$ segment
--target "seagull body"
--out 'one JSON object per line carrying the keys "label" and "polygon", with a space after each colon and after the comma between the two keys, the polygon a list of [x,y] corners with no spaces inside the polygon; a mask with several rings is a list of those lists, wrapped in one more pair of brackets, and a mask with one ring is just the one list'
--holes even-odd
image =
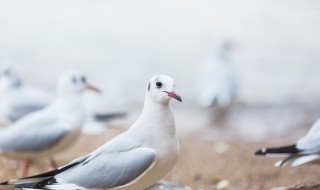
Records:
{"label": "seagull body", "polygon": [[3,129],[0,134],[0,155],[7,157],[10,159],[26,161],[23,174],[25,176],[32,161],[48,156],[53,167],[57,167],[53,157],[54,154],[70,147],[77,137],[79,136],[83,122],[84,113],[81,100],[81,92],[88,87],[93,88],[81,80],[85,77],[80,73],[76,71],[72,71],[62,76],[59,81],[56,100],[42,110],[31,113],[8,127]]}
{"label": "seagull body", "polygon": [[[13,123],[17,121],[27,115],[31,113],[45,108],[51,104],[55,99],[54,95],[40,88],[24,84],[21,75],[16,65],[10,64],[4,64],[0,70],[1,79],[0,80],[0,119],[3,123],[8,124]],[[85,123],[87,127],[82,128],[89,133],[93,133],[100,134],[101,131],[105,129],[108,122],[113,119],[125,117],[125,113],[113,113],[109,111],[107,113],[105,110],[107,106],[104,102],[101,95],[91,92],[92,96],[86,99],[82,98],[83,103],[85,111]]]}
{"label": "seagull body", "polygon": [[[0,154],[11,159],[18,160],[32,160],[46,156],[52,155],[57,152],[65,148],[69,141],[73,142],[80,130],[83,115],[78,106],[76,114],[74,109],[70,112],[60,107],[58,100],[46,108],[42,110],[34,112],[3,130],[0,135]],[[77,121],[71,121],[72,118],[77,118]],[[63,119],[62,114],[65,114]]]}
{"label": "seagull body", "polygon": [[198,99],[199,104],[203,107],[209,107],[213,106],[217,104],[219,107],[224,108],[230,105],[234,97],[236,92],[237,86],[233,70],[228,60],[229,54],[230,42],[224,40],[215,50],[214,54],[210,53],[206,60],[202,66],[200,72],[199,81],[199,85],[201,93]]}
{"label": "seagull body", "polygon": [[285,159],[275,163],[275,166],[279,167],[286,166],[291,166],[293,167],[302,165],[311,162],[319,161],[320,159],[320,120],[318,120],[312,127],[306,135],[299,140],[294,144],[286,146],[281,147],[269,148],[263,148],[259,150],[255,153],[256,155],[269,156],[279,156],[286,157]]}
{"label": "seagull body", "polygon": [[143,110],[140,116],[130,129],[114,138],[109,141],[93,152],[85,156],[79,158],[56,170],[34,176],[1,183],[1,185],[14,184],[19,188],[44,189],[60,190],[65,189],[95,189],[140,190],[150,187],[167,174],[173,167],[178,159],[179,151],[179,144],[176,135],[174,116],[169,105],[170,99],[174,98],[181,101],[181,97],[174,92],[174,83],[172,79],[163,75],[159,75],[152,78],[149,83],[147,88]]}
{"label": "seagull body", "polygon": [[44,108],[48,105],[54,100],[54,96],[47,92],[41,89],[26,85],[22,81],[20,74],[16,66],[12,65],[5,65],[1,68],[0,73],[1,77],[0,82],[0,116],[1,120],[7,123],[15,122],[26,115],[33,112]]}

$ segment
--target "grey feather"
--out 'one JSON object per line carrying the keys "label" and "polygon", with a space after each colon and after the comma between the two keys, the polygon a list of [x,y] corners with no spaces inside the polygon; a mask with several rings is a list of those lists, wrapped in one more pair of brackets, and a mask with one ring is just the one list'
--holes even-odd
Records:
{"label": "grey feather", "polygon": [[10,120],[14,122],[31,113],[44,108],[44,107],[48,105],[22,105],[14,107],[13,107],[8,111],[7,116]]}
{"label": "grey feather", "polygon": [[[60,168],[43,174],[27,178],[10,181],[10,184],[17,184],[16,187],[23,188],[33,188],[37,187],[46,189],[62,189],[69,185],[73,185],[78,187],[103,189],[116,187],[128,184],[136,179],[144,173],[148,168],[152,167],[156,157],[156,153],[153,149],[147,148],[142,148],[139,142],[123,133],[102,146],[90,154],[79,158]],[[32,182],[27,184],[23,182]]]}
{"label": "grey feather", "polygon": [[72,168],[64,172],[59,174],[55,177],[58,182],[75,184],[82,187],[89,188],[101,188],[101,189],[118,187],[129,183],[137,178],[145,171],[151,166],[155,159],[156,154],[153,149],[145,148],[137,148],[128,151],[122,152],[117,152],[110,154],[101,154],[95,157],[87,163],[87,161]]}
{"label": "grey feather", "polygon": [[0,150],[3,151],[37,151],[45,149],[50,147],[60,141],[69,131],[64,125],[66,125],[66,123],[59,122],[53,123],[49,120],[41,122],[36,124],[39,126],[26,126],[24,132],[20,127],[16,126],[9,127],[8,130],[3,131],[0,137]]}

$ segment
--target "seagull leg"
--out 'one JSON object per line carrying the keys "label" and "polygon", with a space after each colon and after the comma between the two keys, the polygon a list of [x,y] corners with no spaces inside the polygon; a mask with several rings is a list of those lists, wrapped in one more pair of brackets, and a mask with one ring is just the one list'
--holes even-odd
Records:
{"label": "seagull leg", "polygon": [[27,177],[30,166],[32,163],[32,161],[30,160],[24,160],[23,162],[22,160],[23,170],[22,177]]}
{"label": "seagull leg", "polygon": [[54,158],[50,157],[52,158],[49,158],[51,167],[54,169],[58,169],[58,165]]}

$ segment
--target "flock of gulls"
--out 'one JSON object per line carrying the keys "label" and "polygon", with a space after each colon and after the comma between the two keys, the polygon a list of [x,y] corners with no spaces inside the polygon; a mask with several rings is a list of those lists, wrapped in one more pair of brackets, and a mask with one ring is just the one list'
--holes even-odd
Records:
{"label": "flock of gulls", "polygon": [[[69,148],[76,140],[81,132],[81,128],[86,119],[86,115],[81,96],[86,91],[101,92],[97,87],[93,86],[82,72],[75,70],[67,72],[59,79],[56,90],[56,96],[52,96],[39,89],[24,85],[16,68],[10,64],[2,67],[0,85],[1,119],[9,125],[0,130],[0,155],[11,160],[19,160],[23,168],[23,178],[0,183],[3,185],[13,185],[17,188],[26,189],[53,189],[57,190],[68,189],[121,189],[139,190],[148,188],[157,182],[172,169],[178,159],[179,151],[179,144],[176,136],[175,121],[169,103],[171,99],[182,102],[181,98],[175,90],[175,83],[168,75],[158,75],[151,78],[147,85],[143,110],[137,121],[125,132],[112,139],[91,153],[76,159],[59,168],[54,159],[54,155]],[[54,170],[34,176],[27,177],[29,168],[36,159],[48,159]],[[117,114],[105,115],[97,115],[99,120],[117,116]],[[94,112],[88,115],[95,115]]]}
{"label": "flock of gulls", "polygon": [[[175,120],[169,103],[172,99],[182,102],[182,98],[175,90],[175,82],[171,77],[164,75],[157,75],[151,78],[146,86],[144,104],[141,114],[135,123],[126,131],[110,140],[92,152],[76,159],[63,166],[59,167],[53,157],[58,153],[67,150],[78,138],[86,121],[92,121],[105,122],[112,118],[123,117],[125,113],[97,113],[85,109],[82,94],[87,91],[92,91],[96,93],[101,93],[98,87],[94,86],[81,71],[75,70],[67,72],[59,78],[56,89],[57,94],[53,95],[39,88],[28,86],[24,83],[18,69],[13,65],[3,65],[0,71],[0,121],[7,126],[0,128],[0,156],[19,162],[22,168],[22,178],[15,179],[0,183],[1,186],[11,185],[17,188],[24,189],[68,190],[95,189],[142,190],[154,185],[172,169],[177,161],[179,154],[179,143],[176,135]],[[223,108],[230,106],[235,96],[237,87],[235,77],[231,67],[228,63],[228,53],[231,46],[231,42],[225,41],[215,50],[215,56],[209,56],[203,67],[203,71],[200,80],[200,90],[199,105],[206,107],[217,106]],[[255,155],[272,156],[281,156],[286,157],[274,166],[297,166],[311,162],[318,161],[320,156],[320,121],[317,121],[306,136],[300,139],[297,143],[287,146],[271,148],[263,148],[257,151]],[[53,170],[33,176],[28,176],[28,171],[33,162],[39,159],[48,159]]]}

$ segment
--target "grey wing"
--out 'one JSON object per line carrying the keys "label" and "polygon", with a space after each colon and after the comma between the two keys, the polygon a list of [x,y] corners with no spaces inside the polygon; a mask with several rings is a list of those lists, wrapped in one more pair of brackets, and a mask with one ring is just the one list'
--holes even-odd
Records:
{"label": "grey wing", "polygon": [[52,124],[44,123],[43,122],[43,126],[39,126],[37,127],[31,126],[28,128],[18,128],[10,129],[10,128],[1,135],[0,144],[0,151],[37,151],[49,148],[61,140],[64,136],[68,134],[69,129],[62,125],[67,125],[64,123],[55,122],[57,123],[50,123]]}
{"label": "grey wing", "polygon": [[11,121],[16,121],[25,116],[31,113],[44,108],[46,106],[42,105],[19,105],[21,106],[16,106],[11,108],[8,113],[7,116]]}
{"label": "grey wing", "polygon": [[106,189],[111,188],[122,186],[127,184],[135,180],[140,176],[152,166],[154,162],[156,157],[156,153],[153,149],[140,147],[128,151],[112,153],[108,154],[101,154],[95,157],[88,162],[84,162],[64,172],[59,174],[55,177],[58,183],[67,184],[74,184],[81,187],[88,188]]}
{"label": "grey wing", "polygon": [[25,87],[23,88],[18,90],[13,93],[6,99],[8,107],[7,114],[7,118],[8,116],[10,120],[15,121],[33,112],[44,108],[50,104],[53,100],[53,96],[40,90],[30,87]]}

